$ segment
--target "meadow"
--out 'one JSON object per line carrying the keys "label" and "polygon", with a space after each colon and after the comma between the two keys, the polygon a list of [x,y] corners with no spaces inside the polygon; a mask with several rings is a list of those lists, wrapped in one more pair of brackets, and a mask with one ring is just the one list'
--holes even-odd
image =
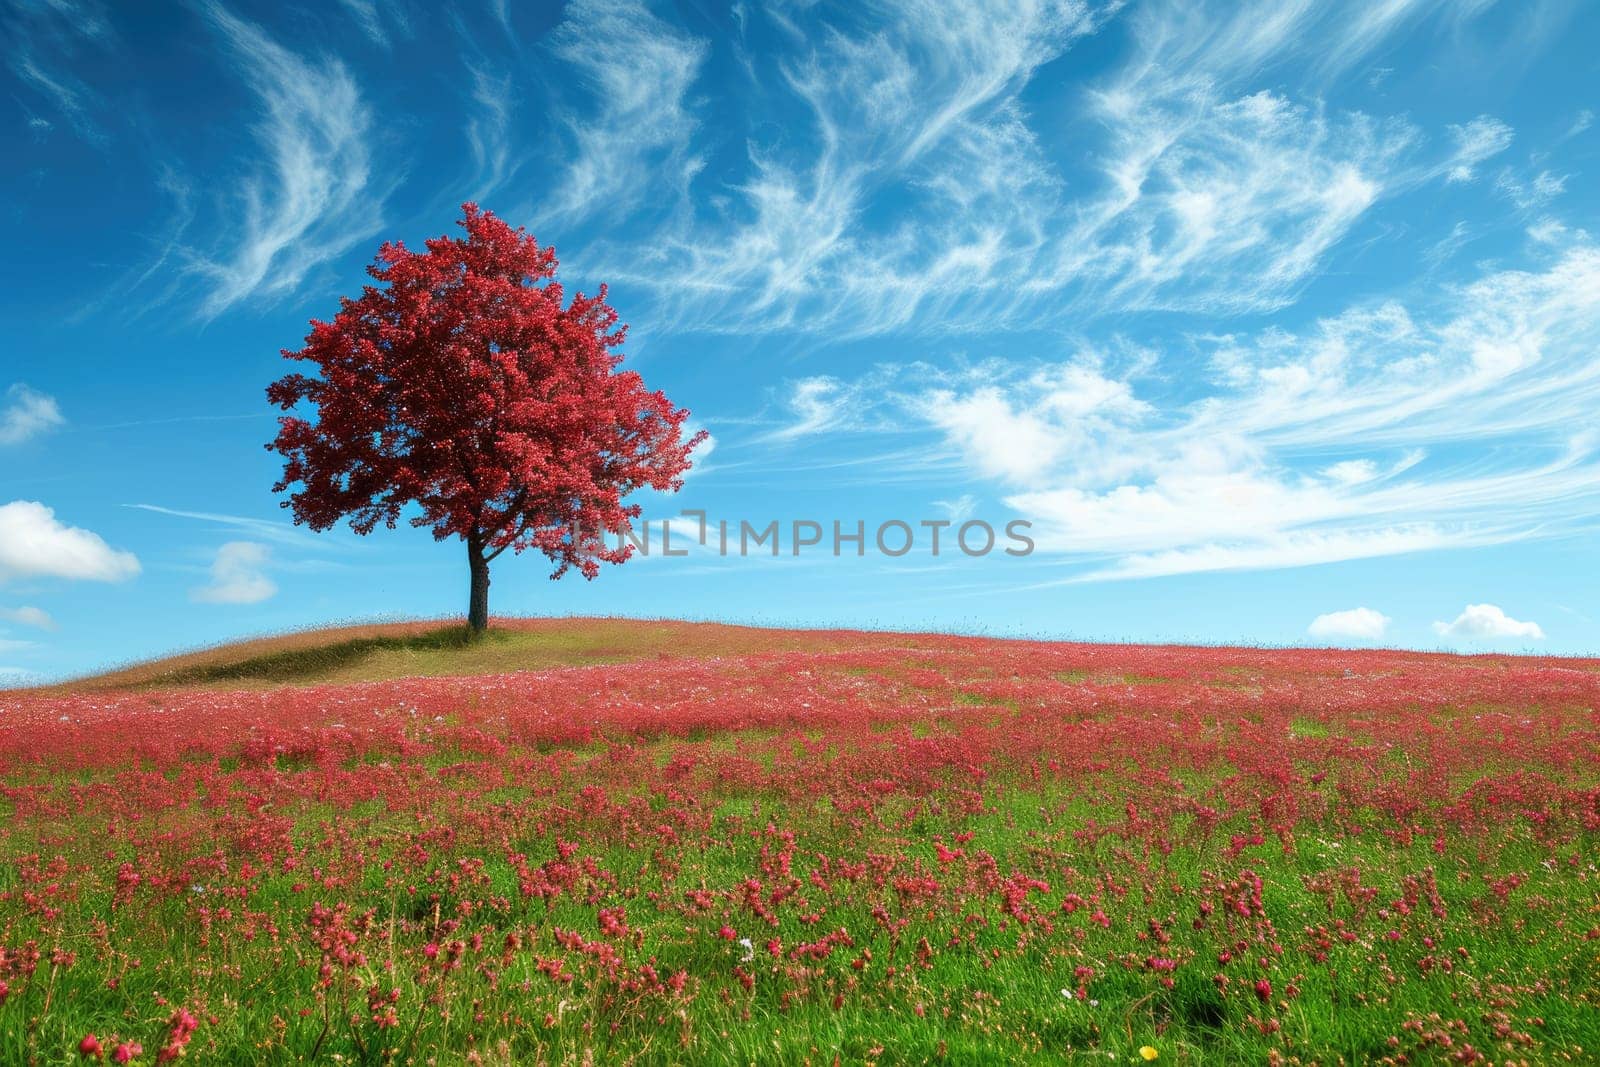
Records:
{"label": "meadow", "polygon": [[505,626],[478,642],[417,625],[304,637],[197,656],[51,690],[0,692],[0,1062],[453,1064],[744,1063],[1587,1063],[1600,1052],[1600,661],[1363,651],[1104,646],[921,635],[791,632],[595,620]]}

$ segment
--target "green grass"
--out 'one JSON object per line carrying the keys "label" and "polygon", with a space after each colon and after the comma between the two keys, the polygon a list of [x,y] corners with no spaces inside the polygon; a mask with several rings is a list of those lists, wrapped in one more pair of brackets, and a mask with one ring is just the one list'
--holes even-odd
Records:
{"label": "green grass", "polygon": [[173,686],[210,685],[219,683],[245,681],[280,683],[300,683],[329,680],[361,669],[372,671],[376,661],[406,660],[415,674],[425,674],[447,662],[458,662],[464,653],[481,653],[488,650],[476,646],[502,646],[493,650],[502,654],[514,635],[499,632],[475,634],[465,626],[444,628],[410,636],[380,636],[352,639],[305,649],[290,649],[229,662],[197,665],[162,673],[158,684]]}
{"label": "green grass", "polygon": [[[1223,997],[1195,970],[1185,970],[1172,990],[1155,990],[1143,975],[1104,969],[1093,984],[1095,1005],[1062,997],[1077,962],[1149,954],[1136,924],[1090,933],[1082,954],[1019,952],[1014,934],[988,917],[968,950],[941,953],[883,997],[852,996],[841,1010],[831,1006],[833,992],[851,989],[850,971],[831,966],[808,996],[784,998],[782,986],[766,983],[727,1002],[703,995],[689,1019],[660,1021],[582,992],[533,998],[534,1016],[551,1006],[561,1013],[551,1028],[536,1020],[509,1030],[487,1062],[582,1062],[598,1039],[579,1019],[604,1027],[608,1063],[851,1063],[1131,1063],[1141,1045],[1154,1044],[1165,1063],[1230,1064],[1260,1061],[1263,1047],[1249,1036],[1250,1001]],[[0,1062],[69,1062],[38,1058],[39,1047],[71,1047],[84,1032],[127,1032],[130,1018],[155,1018],[149,1006],[180,975],[240,967],[240,980],[217,983],[219,1022],[204,1031],[227,1061],[238,1062],[283,1020],[286,1044],[256,1049],[247,1058],[263,1064],[300,1062],[322,1024],[319,1018],[284,1020],[281,1006],[316,1002],[312,970],[267,966],[247,943],[198,953],[191,939],[165,936],[194,922],[194,900],[179,897],[117,920],[121,940],[173,946],[157,966],[80,965],[55,975],[49,1026],[31,1030],[24,1021],[45,1011],[39,990],[0,1006]],[[1393,991],[1360,963],[1371,949],[1363,944],[1324,969],[1307,969],[1299,997],[1277,1016],[1294,1041],[1333,1052],[1348,1062],[1368,1062],[1393,1052],[1386,1040],[1415,1018],[1476,1016],[1485,994],[1475,979],[1445,977]],[[759,861],[759,841],[740,833],[751,827],[749,798],[724,797],[715,809],[729,844],[687,851],[671,884],[638,865],[638,852],[622,847],[592,853],[602,868],[622,873],[637,894],[677,894],[695,884],[735,886]],[[924,826],[904,844],[965,828],[1010,863],[1061,837],[1096,809],[1079,799],[1017,790],[1006,803],[976,818]],[[516,898],[514,876],[503,860],[489,859],[487,892],[422,898],[401,893],[371,868],[358,888],[343,891],[377,910],[382,923],[429,923],[476,896]],[[1598,979],[1592,961],[1553,959],[1507,927],[1501,936],[1479,930],[1469,943],[1473,974],[1524,975],[1530,988],[1559,971],[1578,985]],[[1310,847],[1289,858],[1270,852],[1251,861],[1266,881],[1265,900],[1287,939],[1301,926],[1328,920],[1298,889],[1300,878],[1329,866]],[[737,946],[684,932],[681,922],[655,921],[640,907],[637,920],[649,923],[645,953],[665,971],[683,968],[698,976],[726,971],[740,954]],[[306,804],[297,814],[297,837],[309,841],[335,825],[372,840],[401,837],[408,820],[377,809]],[[1580,1048],[1595,1035],[1595,1008],[1552,992],[1522,998],[1518,1014],[1543,1017],[1542,1039]],[[487,929],[593,929],[594,908],[564,896],[549,910],[521,902],[481,920]],[[775,813],[769,803],[757,826],[775,814],[819,851],[859,847],[856,831],[826,809],[792,806]],[[1441,863],[1424,844],[1402,849],[1366,838],[1337,859],[1376,873],[1418,871]],[[278,872],[256,885],[250,907],[266,913],[298,915],[316,895],[294,887],[304,876]],[[463,1016],[428,1027],[426,1047],[468,1049],[481,1028]],[[877,898],[866,893],[858,904],[834,909],[827,923],[869,937]],[[1163,867],[1163,878],[1193,886],[1217,857],[1185,853]],[[323,1040],[324,1061],[375,1062],[340,1028]],[[1511,841],[1494,858],[1493,871],[1524,869],[1542,853],[1532,843]],[[1467,909],[1482,893],[1476,879],[1449,877],[1439,883],[1451,909]],[[371,967],[376,980],[395,982],[409,1005],[426,998],[427,990],[379,958]],[[788,916],[760,934],[792,944],[820,932]],[[453,994],[455,1003],[498,997],[481,976],[466,974]],[[1566,881],[1549,883],[1568,908],[1594,903],[1592,892]],[[1116,868],[1115,849],[1103,846],[1074,859],[1086,868]],[[513,845],[540,861],[551,857],[549,840],[535,835]],[[1213,942],[1178,928],[1175,947],[1214,951]],[[87,896],[76,905],[86,915],[110,915],[109,897]],[[527,960],[496,981],[544,981]],[[1539,924],[1549,920],[1538,909],[1516,908],[1512,917]],[[1486,873],[1448,859],[1443,869]],[[108,996],[103,983],[114,975],[119,989]],[[430,1055],[414,1062],[462,1062]],[[876,976],[893,957],[879,956]]]}
{"label": "green grass", "polygon": [[496,620],[486,632],[474,635],[465,625],[422,622],[361,625],[325,630],[301,631],[176,655],[55,686],[60,691],[170,687],[223,687],[326,684],[423,677],[462,676],[628,662],[641,659],[698,657],[798,650],[828,650],[844,647],[887,647],[918,642],[917,635],[859,634],[774,630],[751,627],[613,618]]}

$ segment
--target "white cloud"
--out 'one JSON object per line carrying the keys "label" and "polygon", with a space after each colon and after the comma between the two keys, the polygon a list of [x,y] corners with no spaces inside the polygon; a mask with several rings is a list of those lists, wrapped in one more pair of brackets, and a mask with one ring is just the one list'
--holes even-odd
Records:
{"label": "white cloud", "polygon": [[958,397],[945,389],[931,393],[926,398],[928,417],[954,443],[963,450],[975,468],[984,476],[1024,482],[1053,468],[1064,445],[1043,418],[1032,411],[1015,409],[1007,397],[996,387],[983,387],[966,397]]}
{"label": "white cloud", "polygon": [[141,571],[138,559],[130,552],[114,550],[99,536],[88,530],[63,524],[56,519],[52,510],[41,503],[19,500],[0,506],[0,581],[22,577],[57,577],[82,580],[119,581],[133,577]]}
{"label": "white cloud", "polygon": [[1498,606],[1490,604],[1469,604],[1456,619],[1449,623],[1435,622],[1433,626],[1434,632],[1443,637],[1478,641],[1492,641],[1518,638],[1542,641],[1545,635],[1540,625],[1530,621],[1520,621],[1509,616]]}
{"label": "white cloud", "polygon": [[313,268],[337,258],[379,228],[383,190],[374,188],[368,142],[373,115],[348,71],[337,59],[308,60],[280,45],[255,24],[236,17],[214,0],[203,9],[227,43],[235,68],[261,103],[262,115],[252,127],[263,163],[256,173],[230,183],[238,192],[238,216],[218,230],[238,237],[236,242],[209,255],[196,251],[194,267],[211,285],[200,312],[209,318],[252,296],[280,297],[296,290]]}
{"label": "white cloud", "polygon": [[971,470],[1017,484],[1054,469],[1066,459],[1086,466],[1097,461],[1096,435],[1118,424],[1133,424],[1151,409],[1133,395],[1129,382],[1108,375],[1098,354],[1087,353],[1073,360],[1026,367],[1000,360],[987,360],[952,369],[923,364],[881,364],[854,382],[822,374],[787,382],[780,402],[784,413],[781,425],[761,436],[764,441],[786,441],[833,432],[897,432],[909,421],[939,429],[953,454],[959,454]]}
{"label": "white cloud", "polygon": [[1355,485],[1373,480],[1377,476],[1378,470],[1376,463],[1370,459],[1358,459],[1338,462],[1322,470],[1322,474],[1333,481],[1345,485]]}
{"label": "white cloud", "polygon": [[[93,114],[104,107],[104,98],[76,73],[110,61],[116,38],[100,5],[89,0],[51,0],[47,3],[14,3],[0,6],[0,23],[7,36],[7,60],[16,78],[50,103],[84,139],[99,146],[106,144],[107,135]],[[48,120],[29,120],[36,130],[40,121],[49,129]]]}
{"label": "white cloud", "polygon": [[1422,253],[1423,262],[1435,270],[1446,263],[1466,244],[1480,236],[1465,221],[1457,221],[1452,227],[1450,233],[1434,242]]}
{"label": "white cloud", "polygon": [[[903,68],[895,63],[879,69],[892,72],[892,76],[873,79],[879,93],[865,102],[882,130],[909,116],[913,121],[901,131],[906,139],[900,150],[904,158],[916,158],[994,100],[1007,97],[1029,79],[1036,68],[1061,54],[1072,41],[1095,30],[1102,16],[1083,0],[1029,0],[1008,4],[938,0],[903,0],[889,5],[887,22],[906,37],[897,55],[909,61]],[[836,88],[842,96],[856,87],[843,83]]]}
{"label": "white cloud", "polygon": [[510,0],[489,0],[489,6],[492,14],[505,33],[509,36],[513,35],[514,31],[511,18]]}
{"label": "white cloud", "polygon": [[953,524],[959,525],[969,519],[975,514],[978,502],[977,498],[971,494],[964,494],[953,499],[941,499],[932,501],[933,506],[945,513]]}
{"label": "white cloud", "polygon": [[1119,482],[1101,491],[1072,485],[1015,493],[1007,502],[1048,531],[1041,541],[1063,550],[1086,552],[1132,552],[1181,547],[1211,541],[1257,540],[1266,534],[1337,518],[1346,510],[1344,500],[1335,489],[1319,484],[1297,484],[1265,470],[1241,453],[1239,444],[1210,448],[1198,444],[1182,453],[1157,460],[1163,467],[1147,482]]}
{"label": "white cloud", "polygon": [[1507,169],[1500,174],[1496,182],[1496,190],[1509,199],[1521,210],[1530,211],[1542,208],[1565,191],[1568,175],[1556,175],[1545,169],[1526,181],[1520,178]]}
{"label": "white cloud", "polygon": [[894,428],[936,433],[943,448],[907,448],[881,458],[880,468],[947,477],[952,466],[1010,487],[1005,505],[1034,522],[1039,551],[1077,559],[1085,568],[1075,580],[1294,566],[1552,536],[1576,529],[1600,508],[1600,435],[1587,429],[1600,395],[1600,249],[1576,242],[1549,254],[1539,269],[1491,271],[1468,285],[1420,288],[1412,307],[1396,299],[1354,306],[1294,332],[1272,326],[1255,335],[1203,336],[1164,358],[1211,370],[1189,379],[1175,399],[1161,361],[1151,365],[1138,350],[1116,362],[1086,357],[1060,364],[987,362],[951,371],[922,364],[878,369],[855,383],[828,379],[821,403],[788,430]]}
{"label": "white cloud", "polygon": [[788,383],[788,394],[782,399],[789,415],[782,426],[766,435],[767,440],[784,441],[839,428],[845,425],[857,406],[858,389],[826,375],[804,378]]}
{"label": "white cloud", "polygon": [[[647,243],[633,233],[597,252],[605,274],[654,291],[660,322],[714,332],[805,331],[850,338],[894,331],[956,332],[1053,323],[1080,314],[1155,309],[1216,313],[1273,311],[1292,302],[1379,203],[1471,169],[1502,148],[1510,130],[1487,116],[1448,131],[1425,131],[1404,117],[1385,119],[1327,108],[1324,83],[1443,7],[1437,0],[1398,0],[1371,9],[1264,1],[1212,10],[1156,0],[1131,14],[1129,56],[1092,85],[1073,127],[1069,164],[1053,149],[1065,120],[1057,109],[1030,114],[1026,90],[1038,71],[1118,14],[1120,3],[890,0],[884,4],[810,10],[803,26],[779,9],[755,10],[799,56],[775,61],[736,50],[751,79],[747,168],[731,173],[695,211],[673,210]],[[697,157],[676,147],[666,163],[649,162],[661,187],[680,187],[679,162]],[[654,65],[646,56],[628,84],[649,83]],[[797,103],[811,116],[809,131],[785,112]],[[1473,13],[1458,7],[1443,16],[1464,22]],[[631,160],[614,170],[638,173]]]}
{"label": "white cloud", "polygon": [[1311,636],[1323,638],[1349,638],[1363,640],[1378,640],[1384,636],[1392,619],[1375,610],[1364,606],[1351,609],[1327,613],[1317,616],[1310,624],[1307,631]]}
{"label": "white cloud", "polygon": [[[1135,56],[1111,72],[1089,99],[1091,112],[1107,130],[1108,148],[1097,154],[1104,184],[1097,196],[1080,201],[1072,226],[1050,243],[1059,251],[1051,264],[1024,282],[1035,294],[1071,293],[1077,305],[1116,311],[1148,308],[1221,314],[1275,310],[1288,304],[1377,203],[1492,155],[1497,137],[1510,131],[1485,117],[1459,129],[1450,159],[1440,164],[1423,131],[1405,119],[1329,110],[1314,80],[1346,69],[1438,3],[1434,0],[1399,0],[1381,5],[1319,5],[1266,0],[1211,9],[1189,3],[1153,3],[1131,15]],[[1261,89],[1267,70],[1275,87],[1312,77],[1299,96],[1290,88]]]}
{"label": "white cloud", "polygon": [[913,410],[938,429],[980,474],[1014,483],[1026,483],[1056,468],[1068,457],[1081,466],[1089,462],[1097,438],[1113,427],[1136,425],[1150,409],[1134,397],[1127,382],[1108,378],[1097,365],[1082,361],[1045,365],[1008,382],[1006,367],[984,363],[965,376],[988,384],[929,388],[913,401]]}
{"label": "white cloud", "polygon": [[472,100],[477,112],[466,121],[465,132],[474,163],[475,188],[469,199],[478,202],[503,186],[518,170],[518,160],[514,158],[511,124],[513,101],[512,77],[508,74],[496,75],[483,66],[468,64],[473,86]]}
{"label": "white cloud", "polygon": [[1178,68],[1174,57],[1152,56],[1150,62],[1093,97],[1095,111],[1110,132],[1113,146],[1101,165],[1106,187],[1099,200],[1086,205],[1079,222],[1053,244],[1060,251],[1046,272],[1027,283],[1035,290],[1077,290],[1099,307],[1243,312],[1273,310],[1290,301],[1327,253],[1379,199],[1417,180],[1403,163],[1418,134],[1405,122],[1379,122],[1359,113],[1333,114],[1267,91],[1229,96],[1202,72]]}
{"label": "white cloud", "polygon": [[373,0],[337,0],[373,44],[386,49],[391,46],[391,31],[387,21],[395,22],[394,30],[402,36],[410,36],[410,27],[403,4]]}
{"label": "white cloud", "polygon": [[[1326,52],[1317,66],[1323,74],[1332,74],[1349,67],[1370,53],[1396,32],[1424,12],[1444,4],[1446,0],[1381,0],[1373,3],[1347,5],[1346,10],[1337,13],[1348,18],[1343,24],[1333,28],[1326,46]],[[1462,4],[1456,10],[1470,10],[1471,4]]]}
{"label": "white cloud", "polygon": [[56,399],[33,390],[21,383],[12,385],[6,392],[6,406],[0,410],[0,446],[17,444],[64,424]]}
{"label": "white cloud", "polygon": [[50,100],[81,136],[94,143],[104,143],[105,133],[91,116],[91,111],[101,106],[101,99],[83,81],[64,69],[48,69],[36,58],[24,50],[12,58],[12,69],[22,81]]}
{"label": "white cloud", "polygon": [[[574,0],[518,69],[473,47],[459,79],[470,102],[461,130],[472,173],[463,186],[476,197],[530,187],[511,114],[519,85],[554,86],[548,118],[558,145],[556,172],[508,214],[548,226],[584,225],[586,237],[569,269],[647,289],[654,326],[731,333],[792,330],[843,338],[896,331],[953,332],[1072,323],[1088,315],[1164,309],[1212,314],[1283,308],[1326,268],[1332,251],[1365,230],[1377,204],[1433,182],[1470,176],[1507,141],[1509,129],[1485,115],[1448,130],[1329,107],[1329,85],[1430,19],[1464,23],[1479,9],[1425,0],[1335,6],[1273,0],[1209,6],[1158,0],[1132,7],[1119,0],[899,0],[837,5],[739,5],[737,37],[714,57],[701,17],[642,0]],[[237,217],[201,221],[221,246],[176,251],[207,285],[202,313],[213,316],[254,296],[282,297],[379,228],[390,175],[372,105],[338,59],[291,47],[213,0],[200,0],[244,83],[262,103],[253,133],[259,167],[220,180],[239,191]],[[1127,20],[1109,69],[1067,93],[1053,63],[1115,19]],[[404,4],[342,0],[340,18],[383,46],[405,31]],[[490,4],[510,35],[509,4]]]}
{"label": "white cloud", "polygon": [[[842,7],[809,19],[804,30],[777,10],[760,11],[799,53],[760,71],[750,65],[751,102],[775,109],[772,121],[757,121],[747,145],[749,170],[700,217],[675,216],[658,239],[656,254],[639,258],[633,244],[610,256],[607,272],[656,289],[670,313],[689,326],[722,331],[798,328],[841,336],[872,333],[916,321],[950,321],[955,302],[1002,285],[1014,285],[1039,243],[1057,183],[1046,167],[1016,98],[1035,71],[1099,25],[1102,15],[1077,0],[1025,0],[1011,4],[894,0],[880,7]],[[810,130],[781,114],[796,103],[810,114]]]}
{"label": "white cloud", "polygon": [[592,93],[595,110],[565,116],[575,147],[566,174],[549,194],[530,209],[538,218],[577,222],[602,207],[616,218],[667,192],[684,192],[702,163],[686,151],[696,124],[685,101],[709,52],[708,45],[660,18],[636,0],[573,0],[550,39],[556,55],[577,71],[577,81]]}
{"label": "white cloud", "polygon": [[1323,532],[1270,532],[1229,542],[1214,542],[1155,552],[1126,554],[1111,564],[1073,578],[1074,582],[1148,578],[1194,573],[1282,569],[1396,555],[1474,544],[1464,535],[1452,534],[1426,524],[1367,530]]}
{"label": "white cloud", "polygon": [[0,608],[0,619],[45,630],[55,630],[55,624],[50,615],[40,608],[29,606],[22,606],[15,608]]}
{"label": "white cloud", "polygon": [[1451,182],[1467,182],[1476,178],[1476,166],[1487,159],[1504,151],[1512,143],[1513,131],[1509,126],[1491,116],[1483,115],[1462,126],[1450,125],[1449,130],[1456,142],[1456,151],[1446,165],[1447,180]]}
{"label": "white cloud", "polygon": [[166,516],[202,521],[219,528],[278,543],[308,547],[325,547],[331,543],[337,543],[326,536],[289,523],[228,514],[175,509],[146,503],[125,504],[124,507]]}
{"label": "white cloud", "polygon": [[267,545],[253,542],[227,542],[219,548],[211,567],[211,579],[208,584],[191,590],[191,598],[199,602],[221,604],[254,604],[270,598],[277,592],[277,587],[262,570],[271,558]]}

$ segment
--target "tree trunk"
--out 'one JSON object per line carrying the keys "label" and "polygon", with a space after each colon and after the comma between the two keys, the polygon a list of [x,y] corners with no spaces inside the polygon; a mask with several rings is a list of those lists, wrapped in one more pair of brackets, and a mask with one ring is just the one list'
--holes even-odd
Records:
{"label": "tree trunk", "polygon": [[476,537],[468,538],[468,549],[470,572],[470,597],[468,615],[468,624],[473,633],[482,633],[488,627],[488,596],[490,581],[488,561],[484,557],[482,546]]}

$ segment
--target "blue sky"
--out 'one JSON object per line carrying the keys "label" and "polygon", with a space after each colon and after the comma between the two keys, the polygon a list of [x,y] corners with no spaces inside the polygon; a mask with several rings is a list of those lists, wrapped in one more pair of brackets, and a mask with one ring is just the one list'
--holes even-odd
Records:
{"label": "blue sky", "polygon": [[5,0],[0,142],[9,245],[0,369],[0,669],[9,680],[46,678],[240,635],[344,619],[464,612],[465,553],[416,531],[314,534],[289,526],[273,495],[272,416],[262,393],[314,315],[330,315],[385,238],[420,239],[452,229],[462,200],[474,199],[556,247],[568,285],[607,283],[630,331],[628,361],[713,435],[681,495],[640,499],[654,520],[699,507],[715,521],[1030,519],[1038,549],[1029,557],[908,556],[648,559],[552,584],[540,558],[501,559],[491,605],[502,614],[617,613],[812,625],[894,626],[1129,640],[1380,644],[1574,653],[1600,650],[1595,519],[1600,489],[1600,253],[1594,173],[1600,166],[1600,9],[1576,2],[1105,4],[898,0],[865,3],[401,3],[105,5],[81,0]]}

